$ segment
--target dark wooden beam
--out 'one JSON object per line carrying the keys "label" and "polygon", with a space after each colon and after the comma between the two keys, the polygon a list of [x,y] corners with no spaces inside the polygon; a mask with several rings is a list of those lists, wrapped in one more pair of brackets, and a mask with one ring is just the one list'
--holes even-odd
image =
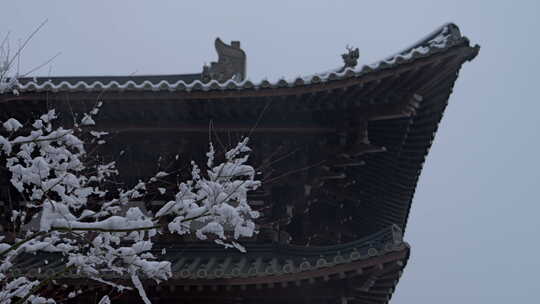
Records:
{"label": "dark wooden beam", "polygon": [[[238,124],[215,124],[212,129],[213,132],[221,133],[236,132],[243,132],[247,134],[248,132],[257,133],[289,133],[297,135],[298,133],[303,134],[325,134],[335,132],[335,128],[329,127],[323,127],[316,125],[288,125],[284,124],[274,125],[260,125],[254,129],[252,125]],[[163,132],[174,133],[208,133],[210,128],[208,124],[204,125],[188,124],[167,124],[162,126],[127,123],[98,123],[96,126],[96,130],[111,131],[122,133],[131,132],[140,132],[159,133]]]}

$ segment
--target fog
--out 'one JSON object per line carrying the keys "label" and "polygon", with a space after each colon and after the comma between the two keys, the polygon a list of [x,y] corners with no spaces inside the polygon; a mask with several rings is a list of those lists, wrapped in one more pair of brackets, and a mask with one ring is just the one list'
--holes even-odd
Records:
{"label": "fog", "polygon": [[511,302],[534,303],[540,269],[539,214],[540,165],[537,159],[539,152],[540,100],[534,90],[538,84],[540,11],[540,1],[454,1],[245,1],[94,1],[6,1],[1,5],[0,36],[9,32],[14,44],[17,38],[24,39],[42,20],[49,20],[23,52],[20,71],[28,71],[61,52],[54,62],[34,74],[39,75],[103,75],[193,73],[202,71],[203,64],[217,59],[213,45],[214,38],[220,37],[225,41],[240,40],[248,58],[248,77],[253,80],[300,76],[339,67],[346,44],[360,48],[360,64],[370,63],[399,51],[448,21],[456,23],[464,34],[482,47],[477,58],[463,66],[417,187],[405,237],[412,247],[411,258],[390,303],[506,303]]}

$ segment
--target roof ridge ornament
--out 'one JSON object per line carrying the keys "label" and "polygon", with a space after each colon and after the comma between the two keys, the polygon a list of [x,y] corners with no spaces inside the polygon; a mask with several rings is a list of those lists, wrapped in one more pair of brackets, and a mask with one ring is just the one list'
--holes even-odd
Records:
{"label": "roof ridge ornament", "polygon": [[347,52],[341,55],[344,62],[344,65],[340,72],[344,71],[347,68],[353,68],[358,64],[359,54],[359,48],[354,48],[348,45],[346,47]]}
{"label": "roof ridge ornament", "polygon": [[212,80],[216,80],[221,83],[223,83],[231,79],[238,81],[244,80],[246,76],[246,55],[240,46],[240,41],[231,41],[230,45],[226,44],[218,37],[215,41],[215,47],[218,54],[218,62],[213,62],[209,65],[204,65],[201,77],[201,80],[206,83]]}

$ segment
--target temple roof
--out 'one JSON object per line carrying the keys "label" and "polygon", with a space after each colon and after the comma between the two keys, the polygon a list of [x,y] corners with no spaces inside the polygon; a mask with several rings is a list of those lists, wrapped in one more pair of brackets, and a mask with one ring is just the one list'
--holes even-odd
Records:
{"label": "temple roof", "polygon": [[298,87],[338,80],[363,77],[374,72],[398,66],[448,49],[455,46],[468,44],[468,39],[462,35],[456,25],[450,23],[442,26],[410,47],[385,59],[371,64],[353,68],[338,68],[322,73],[289,79],[283,79],[273,82],[266,80],[254,83],[249,80],[239,81],[232,79],[221,82],[215,79],[207,82],[201,79],[201,74],[166,75],[128,76],[86,76],[48,77],[26,78],[21,79],[17,90],[21,92],[44,91],[100,91],[104,89],[110,90],[128,90],[157,91],[161,90],[172,91],[204,91],[237,90],[254,90],[270,88]]}
{"label": "temple roof", "polygon": [[[173,150],[155,151],[151,149],[166,145],[175,149],[183,145],[172,134],[184,133],[184,138],[207,139],[195,134],[208,133],[208,120],[214,120],[216,132],[261,132],[264,136],[253,136],[254,141],[260,138],[261,146],[253,149],[262,153],[268,152],[263,143],[274,136],[291,150],[306,151],[296,164],[310,165],[328,158],[321,168],[310,169],[308,176],[322,178],[304,182],[318,184],[325,182],[315,197],[334,210],[333,205],[346,206],[334,225],[338,228],[347,226],[352,238],[364,236],[394,224],[405,230],[409,212],[419,176],[463,62],[474,59],[480,49],[471,45],[454,24],[446,24],[410,47],[374,64],[353,68],[342,68],[319,74],[271,83],[265,80],[255,84],[247,80],[239,82],[231,80],[221,83],[215,80],[205,83],[199,80],[170,82],[177,76],[155,76],[127,78],[54,78],[57,82],[23,79],[18,89],[20,95],[0,94],[0,116],[12,115],[23,120],[32,113],[39,113],[54,104],[58,111],[85,111],[87,102],[99,98],[106,100],[100,115],[101,122],[98,127],[106,131],[124,133],[128,143],[114,142],[113,146],[129,145],[140,154],[136,168],[140,172],[146,160],[157,158],[157,154]],[[310,206],[312,197],[305,197],[303,202],[291,202],[296,215],[310,214],[303,219],[318,218],[328,213],[321,207],[317,209]],[[254,130],[255,120],[268,106],[268,111]],[[300,176],[291,176],[291,182],[304,181]],[[124,167],[129,170],[135,167],[126,163]],[[65,108],[67,92],[70,106]],[[132,178],[141,178],[135,170]],[[346,154],[348,159],[334,159]],[[285,138],[286,133],[293,136],[292,140]]]}
{"label": "temple roof", "polygon": [[[226,251],[222,247],[204,243],[158,243],[153,253],[161,259],[171,261],[173,276],[167,283],[168,286],[181,286],[185,288],[211,289],[215,290],[221,286],[229,289],[236,288],[244,290],[255,288],[260,295],[260,289],[275,288],[283,289],[290,285],[297,288],[303,284],[311,287],[330,285],[330,281],[350,280],[346,292],[349,296],[361,294],[365,297],[370,297],[377,303],[385,303],[392,293],[402,270],[406,265],[409,255],[409,247],[402,239],[401,230],[396,226],[392,226],[368,237],[344,244],[320,247],[309,247],[273,244],[247,244],[247,253],[231,250]],[[32,255],[25,256],[13,271],[27,274],[31,277],[46,277],[63,269],[65,261],[59,254],[41,254],[36,256]],[[84,278],[75,273],[64,275],[72,281]],[[117,274],[111,272],[107,279],[120,279]]]}
{"label": "temple roof", "polygon": [[[215,131],[228,134],[232,132],[257,133],[252,136],[254,153],[261,153],[260,161],[283,145],[286,152],[302,151],[289,158],[289,164],[300,167],[314,165],[304,174],[291,175],[286,182],[301,190],[284,199],[287,208],[271,210],[280,221],[282,215],[291,216],[281,231],[296,232],[292,240],[309,247],[280,244],[250,245],[246,254],[202,246],[169,246],[163,258],[173,262],[174,281],[179,286],[235,286],[239,288],[257,288],[256,294],[262,295],[261,286],[271,288],[276,284],[282,286],[312,286],[304,292],[321,293],[325,286],[339,289],[344,285],[351,286],[351,295],[370,303],[387,303],[408,257],[409,248],[400,238],[393,238],[395,231],[404,231],[418,179],[462,65],[477,55],[480,47],[471,45],[454,24],[446,24],[406,49],[373,64],[356,67],[341,67],[322,73],[287,80],[252,82],[248,80],[204,80],[203,73],[230,72],[218,63],[198,74],[173,75],[28,78],[19,80],[18,96],[9,93],[0,95],[0,116],[11,115],[23,119],[32,113],[38,113],[54,105],[61,111],[82,111],[97,98],[104,98],[100,129],[124,134],[112,141],[110,147],[121,147],[127,144],[133,149],[132,162],[124,165],[138,178],[148,160],[167,151],[176,153],[175,147],[194,149],[199,145],[207,147],[208,120],[215,122]],[[239,66],[245,67],[239,43],[224,44],[216,40],[216,49],[224,48],[240,58]],[[307,231],[322,236],[322,244],[336,244],[322,247],[313,246]],[[29,259],[22,270],[37,269],[42,260]],[[346,236],[343,242],[332,234],[334,230]],[[62,262],[57,258],[49,267],[56,267]],[[299,168],[282,165],[291,173]],[[282,193],[277,185],[272,195]],[[280,294],[269,292],[270,298]],[[342,285],[342,279],[350,280]]]}

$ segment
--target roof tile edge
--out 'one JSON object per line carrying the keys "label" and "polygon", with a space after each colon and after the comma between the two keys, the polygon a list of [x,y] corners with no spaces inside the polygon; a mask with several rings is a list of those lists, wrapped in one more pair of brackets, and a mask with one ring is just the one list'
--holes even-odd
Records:
{"label": "roof tile edge", "polygon": [[[289,80],[281,79],[269,83],[266,79],[254,84],[248,78],[240,81],[232,79],[221,81],[215,79],[204,81],[199,79],[188,82],[181,80],[174,82],[170,82],[165,79],[159,80],[159,75],[151,76],[158,79],[157,81],[146,80],[141,83],[137,83],[131,80],[121,83],[115,80],[107,82],[95,81],[91,83],[80,80],[75,82],[63,81],[54,84],[53,79],[42,82],[31,79],[24,83],[18,83],[15,88],[18,92],[65,91],[100,91],[104,89],[112,90],[169,91],[211,91],[231,89],[253,89],[287,87],[292,87],[362,76],[369,73],[403,64],[442,51],[459,44],[469,44],[469,39],[461,34],[458,26],[452,23],[447,23],[406,49],[383,60],[367,65],[360,66],[355,68],[336,69],[323,73],[294,78]],[[216,38],[216,48],[224,46],[232,48]],[[479,46],[472,47],[476,50],[469,60],[473,59],[478,52]],[[3,94],[12,94],[10,91]],[[238,49],[245,55],[243,51]]]}

